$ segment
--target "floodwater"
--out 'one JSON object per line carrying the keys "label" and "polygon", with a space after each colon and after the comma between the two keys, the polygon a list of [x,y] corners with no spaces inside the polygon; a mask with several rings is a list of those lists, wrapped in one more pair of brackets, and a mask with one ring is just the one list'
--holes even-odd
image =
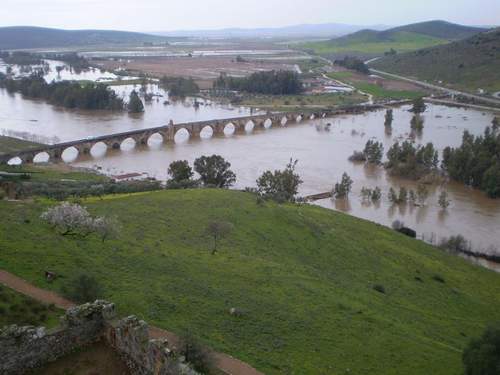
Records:
{"label": "floodwater", "polygon": [[[300,196],[330,191],[335,183],[339,181],[343,172],[347,172],[354,181],[353,190],[348,201],[321,200],[316,203],[324,207],[341,210],[350,214],[389,226],[396,219],[402,220],[408,226],[417,230],[419,237],[435,243],[447,236],[461,234],[471,241],[474,247],[491,252],[490,247],[498,244],[500,237],[500,201],[487,198],[483,193],[455,183],[429,187],[430,195],[424,207],[394,206],[387,200],[387,192],[391,186],[398,190],[400,186],[416,189],[417,185],[411,181],[389,176],[382,167],[367,166],[353,163],[347,160],[354,150],[362,150],[367,140],[373,138],[383,141],[386,152],[396,139],[406,139],[410,134],[410,114],[407,106],[395,110],[392,136],[384,134],[384,111],[304,122],[288,126],[202,139],[184,139],[178,134],[178,143],[162,144],[160,139],[151,139],[148,146],[135,147],[131,144],[124,144],[122,150],[96,149],[93,156],[78,159],[74,164],[80,166],[99,168],[106,174],[145,173],[163,180],[167,178],[167,169],[170,162],[182,159],[192,162],[201,155],[220,154],[230,162],[237,176],[236,188],[254,187],[256,178],[266,170],[282,169],[291,158],[299,160],[297,168],[303,182],[300,189]],[[476,111],[430,105],[425,117],[426,123],[421,137],[414,140],[419,143],[433,142],[440,151],[448,145],[455,146],[460,144],[463,131],[467,129],[474,134],[481,134],[486,126],[491,123],[492,115]],[[360,193],[362,186],[371,187],[379,186],[383,192],[383,198],[379,205],[361,203]],[[443,190],[448,191],[451,205],[444,213],[438,205],[438,195]],[[325,130],[328,122],[332,124],[329,131]]]}
{"label": "floodwater", "polygon": [[[315,120],[258,130],[232,134],[230,125],[225,136],[212,137],[206,132],[203,139],[190,139],[178,133],[175,143],[162,144],[160,139],[152,137],[147,146],[136,146],[125,141],[121,150],[106,150],[103,143],[94,147],[90,155],[77,157],[68,152],[62,155],[76,166],[97,168],[107,174],[142,173],[165,180],[169,163],[175,160],[185,159],[191,162],[200,155],[220,154],[230,162],[237,176],[236,188],[253,187],[258,176],[266,170],[282,169],[291,158],[299,160],[297,169],[303,181],[299,191],[301,196],[329,191],[339,181],[343,172],[347,172],[355,182],[348,201],[319,200],[315,203],[324,207],[335,209],[388,226],[397,218],[418,232],[420,238],[436,243],[443,237],[460,234],[470,240],[474,248],[491,252],[500,241],[500,200],[489,199],[482,193],[457,183],[448,183],[442,186],[431,186],[429,197],[424,207],[394,206],[386,198],[390,187],[397,189],[401,186],[416,189],[415,182],[388,176],[383,168],[351,163],[347,158],[356,150],[362,150],[367,140],[372,138],[383,142],[386,152],[395,140],[404,140],[411,136],[410,127],[411,114],[407,105],[394,110],[393,134],[386,134],[384,126],[384,111]],[[250,109],[216,104],[201,100],[199,106],[194,106],[194,99],[166,104],[169,95],[152,84],[147,90],[157,95],[146,106],[146,112],[141,115],[100,111],[76,111],[57,108],[40,101],[27,100],[16,94],[12,95],[0,89],[0,133],[51,142],[68,141],[129,130],[154,127],[167,124],[171,118],[174,123],[245,116],[253,113]],[[413,139],[418,143],[432,142],[440,150],[447,146],[459,146],[464,129],[478,136],[492,122],[493,114],[475,110],[434,105],[428,105],[423,133]],[[362,204],[359,191],[364,187],[381,187],[384,196],[379,204]],[[446,211],[441,210],[437,203],[439,192],[447,190],[452,203]],[[139,86],[126,85],[113,88],[124,97]],[[486,266],[500,270],[500,266],[480,261]]]}
{"label": "floodwater", "polygon": [[[155,85],[148,85],[148,91],[156,95],[151,102],[145,104],[145,112],[141,114],[129,114],[124,112],[69,110],[52,106],[43,101],[23,99],[20,94],[9,94],[5,89],[0,89],[0,134],[12,136],[43,143],[57,143],[119,132],[167,125],[171,119],[176,123],[246,116],[256,112],[246,108],[217,104],[207,100],[197,99],[199,106],[194,106],[194,99],[190,98],[183,101],[170,101],[166,92]],[[131,91],[140,89],[139,85],[124,85],[112,87],[116,92],[127,100]]]}

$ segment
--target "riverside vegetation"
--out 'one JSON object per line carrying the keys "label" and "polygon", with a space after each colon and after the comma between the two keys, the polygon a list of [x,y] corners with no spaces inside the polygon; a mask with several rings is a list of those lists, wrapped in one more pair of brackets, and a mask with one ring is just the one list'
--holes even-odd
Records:
{"label": "riverside vegetation", "polygon": [[[462,370],[461,353],[472,337],[479,337],[488,323],[496,319],[500,305],[498,275],[388,229],[341,213],[314,206],[257,200],[255,194],[221,189],[181,189],[87,197],[79,200],[92,217],[116,217],[122,229],[117,236],[103,242],[98,236],[78,237],[61,235],[42,220],[41,215],[57,203],[45,198],[19,202],[0,201],[0,245],[2,249],[0,268],[11,271],[40,287],[62,292],[71,284],[73,276],[83,271],[101,287],[97,289],[101,297],[114,301],[123,314],[135,314],[158,326],[177,332],[193,331],[203,343],[248,362],[266,373],[336,373],[405,374],[456,374]],[[214,254],[213,237],[207,230],[213,222],[231,223],[231,229],[218,239],[217,250]],[[50,284],[43,276],[46,269],[61,275]],[[233,308],[244,313],[236,315],[227,312]],[[62,174],[48,172],[52,178],[61,178]],[[86,175],[74,173],[83,181]]]}

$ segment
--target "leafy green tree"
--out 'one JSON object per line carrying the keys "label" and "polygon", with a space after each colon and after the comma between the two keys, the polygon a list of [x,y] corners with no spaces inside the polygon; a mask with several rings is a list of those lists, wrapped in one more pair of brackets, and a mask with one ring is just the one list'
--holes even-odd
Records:
{"label": "leafy green tree", "polygon": [[252,93],[256,93],[272,95],[285,95],[300,94],[303,90],[303,85],[297,72],[281,70],[277,71],[273,70],[253,73],[250,76],[242,78],[228,76],[225,74],[221,74],[219,78],[214,82],[213,89],[224,89],[242,91]]}
{"label": "leafy green tree", "polygon": [[192,178],[194,174],[192,169],[189,164],[187,160],[179,160],[171,163],[168,169],[168,174],[171,178],[167,180],[167,187],[172,188],[186,188],[193,187],[197,184]]}
{"label": "leafy green tree", "polygon": [[398,203],[406,203],[408,199],[408,193],[406,188],[404,187],[400,187],[398,198]]}
{"label": "leafy green tree", "polygon": [[471,340],[464,350],[462,358],[465,369],[465,375],[498,375],[500,372],[500,324],[497,323],[488,327],[480,338]]}
{"label": "leafy green tree", "polygon": [[210,186],[220,188],[227,188],[233,185],[236,180],[236,175],[229,169],[231,164],[225,160],[221,155],[213,155],[211,156],[203,156],[195,160],[194,165],[194,169],[200,176],[200,180],[204,186],[208,187]]}
{"label": "leafy green tree", "polygon": [[298,193],[298,188],[302,181],[299,176],[295,171],[296,166],[298,161],[290,159],[290,160],[286,167],[283,171],[279,170],[275,170],[274,172],[266,171],[257,179],[257,191],[262,197],[272,199],[281,202],[294,202],[296,194]]}
{"label": "leafy green tree", "polygon": [[500,134],[487,126],[482,136],[475,136],[465,131],[462,138],[462,143],[459,147],[455,148],[448,147],[444,149],[443,156],[442,167],[452,179],[462,182],[467,185],[484,190],[491,198],[496,198],[500,197]]}
{"label": "leafy green tree", "polygon": [[379,202],[382,196],[382,194],[381,189],[377,186],[372,190],[371,199],[374,202]]}
{"label": "leafy green tree", "polygon": [[353,182],[349,175],[348,174],[344,172],[342,176],[342,179],[340,183],[336,183],[332,192],[334,197],[338,199],[348,198],[348,196],[351,190]]}
{"label": "leafy green tree", "polygon": [[127,108],[129,113],[140,113],[144,112],[144,106],[142,101],[139,96],[135,90],[133,90],[130,95],[128,105],[127,103]]}

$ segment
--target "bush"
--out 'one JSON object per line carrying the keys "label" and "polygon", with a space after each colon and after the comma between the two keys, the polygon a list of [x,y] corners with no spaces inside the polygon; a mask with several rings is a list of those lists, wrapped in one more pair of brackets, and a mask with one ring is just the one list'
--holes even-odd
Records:
{"label": "bush", "polygon": [[195,370],[203,374],[209,374],[215,369],[214,360],[212,354],[208,349],[201,345],[197,339],[189,332],[182,335],[179,339],[179,349],[180,354],[184,356],[186,361],[193,366]]}
{"label": "bush", "polygon": [[257,191],[259,195],[267,199],[272,199],[280,203],[287,202],[295,202],[295,197],[298,191],[298,187],[302,182],[299,175],[294,171],[298,161],[290,159],[290,160],[286,167],[283,171],[279,170],[275,170],[274,172],[268,171],[264,172],[257,180]]}
{"label": "bush", "polygon": [[102,297],[102,288],[100,284],[94,277],[87,274],[81,274],[74,277],[64,289],[63,287],[63,294],[73,301],[80,303],[94,302],[96,300]]}
{"label": "bush", "polygon": [[386,293],[385,288],[384,286],[379,284],[375,284],[374,286],[373,284],[373,289],[378,292],[384,294]]}
{"label": "bush", "polygon": [[500,324],[499,323],[487,327],[483,334],[480,338],[471,340],[464,350],[462,359],[465,369],[465,375],[498,375],[500,372]]}
{"label": "bush", "polygon": [[443,277],[439,275],[435,275],[431,278],[434,280],[440,283],[445,283],[445,281]]}

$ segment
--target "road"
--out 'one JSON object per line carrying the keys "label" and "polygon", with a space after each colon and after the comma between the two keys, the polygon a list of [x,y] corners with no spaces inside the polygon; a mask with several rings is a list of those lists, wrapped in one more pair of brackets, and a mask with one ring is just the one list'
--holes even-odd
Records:
{"label": "road", "polygon": [[417,80],[394,74],[382,71],[376,69],[370,68],[371,73],[381,74],[392,78],[401,80],[413,83],[422,87],[428,88],[433,90],[442,91],[452,95],[459,95],[486,103],[492,104],[500,106],[500,100],[485,97],[464,92],[440,86]]}

